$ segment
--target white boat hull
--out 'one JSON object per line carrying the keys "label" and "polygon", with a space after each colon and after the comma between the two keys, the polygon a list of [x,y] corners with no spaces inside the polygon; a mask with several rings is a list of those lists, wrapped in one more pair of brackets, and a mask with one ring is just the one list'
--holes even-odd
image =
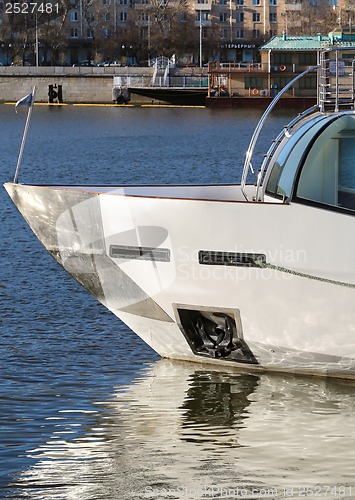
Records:
{"label": "white boat hull", "polygon": [[[17,185],[8,183],[5,187],[36,235],[59,264],[158,353],[164,357],[256,369],[298,372],[332,376],[355,377],[355,269],[353,254],[355,241],[352,216],[294,203],[286,204],[277,202],[254,203],[245,201],[238,186],[207,186],[159,188],[91,188]],[[203,333],[205,326],[195,321],[199,315],[208,323],[215,317],[225,331],[233,329],[228,338],[218,342],[215,336]]]}

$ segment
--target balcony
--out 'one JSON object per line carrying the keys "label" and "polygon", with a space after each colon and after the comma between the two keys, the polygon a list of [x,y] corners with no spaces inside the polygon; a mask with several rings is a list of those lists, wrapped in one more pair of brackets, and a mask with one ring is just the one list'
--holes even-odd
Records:
{"label": "balcony", "polygon": [[266,64],[247,62],[235,62],[227,63],[209,62],[209,72],[211,73],[215,72],[220,73],[226,73],[226,74],[234,72],[244,72],[242,73],[251,72],[267,72],[267,68],[268,68]]}
{"label": "balcony", "polygon": [[201,23],[202,27],[211,27],[212,25],[212,21],[210,20],[196,20],[195,22],[195,26],[198,27],[199,27]]}
{"label": "balcony", "polygon": [[211,11],[212,7],[212,4],[210,3],[195,3],[194,6],[195,11]]}
{"label": "balcony", "polygon": [[302,7],[302,4],[298,3],[300,4],[285,4],[285,9],[287,12],[294,11],[300,11]]}

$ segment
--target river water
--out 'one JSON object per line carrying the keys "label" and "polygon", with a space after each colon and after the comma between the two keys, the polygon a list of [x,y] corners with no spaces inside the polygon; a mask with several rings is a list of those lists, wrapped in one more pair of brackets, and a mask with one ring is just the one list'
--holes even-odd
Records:
{"label": "river water", "polygon": [[[259,499],[309,498],[326,499],[355,498],[355,383],[323,379],[263,374],[254,375],[231,370],[220,372],[200,365],[162,360],[134,334],[68,277],[42,248],[2,189],[0,193],[1,210],[0,243],[0,329],[0,498],[63,499],[93,500],[238,498]],[[235,182],[239,180],[245,151],[261,111],[157,108],[68,107],[54,108],[35,106],[20,174],[20,181],[35,183],[182,183]],[[3,183],[13,178],[26,113],[21,109],[17,115],[13,107],[2,105],[0,109],[0,131],[1,137],[0,178]],[[256,152],[260,160],[269,143],[291,116],[290,112],[276,112],[269,120]]]}

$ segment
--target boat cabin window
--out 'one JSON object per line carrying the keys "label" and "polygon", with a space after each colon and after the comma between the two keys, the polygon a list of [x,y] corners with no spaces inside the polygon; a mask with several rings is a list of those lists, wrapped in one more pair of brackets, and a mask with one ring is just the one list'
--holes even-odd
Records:
{"label": "boat cabin window", "polygon": [[305,152],[313,138],[324,125],[327,120],[324,115],[319,115],[308,122],[297,130],[293,132],[291,138],[288,139],[286,143],[282,142],[278,152],[276,152],[274,164],[271,167],[271,171],[266,183],[266,194],[280,198],[290,198],[294,184],[296,174]]}
{"label": "boat cabin window", "polygon": [[302,167],[299,178],[296,194],[296,198],[334,207],[355,210],[355,117],[349,114],[341,117],[331,123],[317,138],[309,150]]}

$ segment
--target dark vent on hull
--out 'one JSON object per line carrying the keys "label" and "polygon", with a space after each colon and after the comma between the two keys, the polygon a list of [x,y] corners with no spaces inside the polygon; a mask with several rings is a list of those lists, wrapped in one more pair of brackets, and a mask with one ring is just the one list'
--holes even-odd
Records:
{"label": "dark vent on hull", "polygon": [[170,262],[170,250],[165,248],[143,247],[136,246],[116,245],[111,245],[109,250],[109,254],[111,258],[126,259],[134,259],[155,261],[162,262]]}
{"label": "dark vent on hull", "polygon": [[213,251],[200,250],[198,254],[199,263],[206,265],[220,265],[233,266],[254,267],[258,267],[266,262],[266,257],[264,254],[256,253],[241,253],[235,252]]}

